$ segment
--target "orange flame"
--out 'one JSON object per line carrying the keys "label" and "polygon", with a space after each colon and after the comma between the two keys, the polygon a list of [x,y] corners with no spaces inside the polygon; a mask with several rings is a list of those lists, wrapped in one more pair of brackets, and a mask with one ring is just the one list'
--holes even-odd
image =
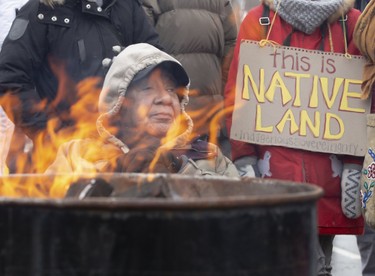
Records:
{"label": "orange flame", "polygon": [[[58,77],[60,83],[57,95],[53,102],[49,103],[45,100],[33,108],[37,111],[43,112],[50,109],[57,108],[61,102],[72,97],[73,99],[69,100],[72,104],[70,110],[61,116],[69,119],[73,122],[71,126],[63,128],[59,125],[61,122],[54,118],[48,121],[46,131],[38,134],[33,140],[34,146],[31,152],[31,164],[30,157],[26,154],[20,154],[17,158],[17,172],[18,176],[13,176],[0,178],[0,195],[12,197],[36,197],[63,198],[71,184],[81,176],[83,172],[88,173],[94,178],[97,173],[95,170],[87,172],[87,168],[77,168],[74,176],[70,175],[58,174],[58,177],[50,176],[49,181],[45,181],[45,174],[43,178],[44,181],[38,181],[38,177],[32,177],[28,178],[26,173],[30,172],[36,175],[44,173],[49,164],[53,162],[60,145],[73,139],[81,139],[94,136],[97,137],[96,121],[99,116],[97,106],[99,95],[101,90],[99,86],[100,78],[88,78],[82,81],[73,87],[72,81],[65,74],[64,66],[51,66]],[[210,142],[217,145],[217,134],[219,129],[225,115],[230,109],[222,109],[222,104],[213,105],[209,110],[202,109],[188,113],[193,118],[194,127],[191,139],[201,133],[200,129],[204,129],[209,132]],[[18,117],[22,110],[15,110],[14,107],[21,106],[17,97],[11,93],[6,93],[0,100],[0,104],[7,112],[8,117],[13,121],[20,121]],[[87,149],[84,155],[90,159],[96,160],[100,159],[102,152],[95,146]],[[181,131],[176,123],[176,127],[171,129],[163,140],[163,144],[174,139]],[[156,161],[160,156],[159,150],[150,166],[150,171],[152,171]],[[75,97],[65,94],[72,89],[78,92]],[[110,132],[115,133],[114,127],[111,127]],[[183,116],[177,121],[184,121]]]}
{"label": "orange flame", "polygon": [[[58,183],[52,180],[50,183],[31,183],[31,181],[24,181],[27,177],[27,173],[42,174],[55,158],[58,149],[61,144],[72,139],[77,139],[89,137],[96,133],[96,120],[98,116],[97,105],[99,94],[101,90],[98,85],[101,79],[97,78],[88,78],[75,85],[65,73],[65,65],[54,60],[50,59],[50,64],[52,69],[59,81],[59,85],[57,94],[54,100],[48,103],[46,99],[31,107],[36,112],[47,112],[58,109],[61,102],[71,104],[71,108],[64,113],[58,115],[64,119],[68,119],[72,122],[70,127],[61,128],[61,124],[60,119],[52,118],[47,123],[46,130],[37,134],[33,138],[34,145],[32,151],[24,154],[22,146],[18,146],[16,162],[16,175],[25,175],[25,177],[5,177],[0,180],[0,195],[16,197],[28,196],[37,197],[60,197],[64,195],[68,185],[59,177]],[[7,113],[10,120],[14,122],[21,122],[22,104],[19,99],[16,92],[9,91],[0,98],[0,104]],[[13,138],[13,146],[24,145],[25,135],[15,135]],[[77,91],[77,95],[68,95],[69,91]]]}

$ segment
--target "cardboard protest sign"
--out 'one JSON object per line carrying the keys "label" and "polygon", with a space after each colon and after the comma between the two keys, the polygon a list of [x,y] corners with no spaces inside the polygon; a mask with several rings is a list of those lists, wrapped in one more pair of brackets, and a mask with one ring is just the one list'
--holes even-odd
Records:
{"label": "cardboard protest sign", "polygon": [[311,151],[364,156],[366,151],[366,115],[370,109],[370,100],[361,100],[362,69],[365,62],[364,57],[354,56],[348,58],[341,54],[281,46],[268,46],[260,47],[257,41],[243,40],[240,47],[239,64],[236,84],[235,107],[233,114],[231,133],[231,139],[257,144],[277,145],[286,147],[303,149]]}

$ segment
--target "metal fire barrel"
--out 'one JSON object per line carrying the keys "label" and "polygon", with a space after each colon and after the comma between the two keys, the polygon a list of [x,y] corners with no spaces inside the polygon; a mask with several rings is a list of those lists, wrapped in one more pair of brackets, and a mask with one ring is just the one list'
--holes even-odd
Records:
{"label": "metal fire barrel", "polygon": [[[93,275],[166,276],[263,276],[267,275],[316,276],[315,245],[317,238],[316,203],[323,190],[313,185],[275,180],[253,179],[249,178],[241,180],[209,177],[190,177],[177,175],[107,174],[94,177],[110,184],[113,189],[110,197],[94,197],[81,200],[74,198],[55,199],[19,198],[1,197],[0,202],[0,275],[13,276],[45,276]],[[50,180],[49,176],[27,176],[13,176],[27,179],[38,177],[38,183]],[[80,181],[93,181],[90,177],[83,176]]]}

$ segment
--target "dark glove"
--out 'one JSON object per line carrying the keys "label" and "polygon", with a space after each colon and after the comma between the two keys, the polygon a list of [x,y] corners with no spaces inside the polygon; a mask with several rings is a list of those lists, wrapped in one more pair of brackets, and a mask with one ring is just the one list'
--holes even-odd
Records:
{"label": "dark glove", "polygon": [[127,140],[127,144],[130,145],[130,151],[126,154],[117,157],[115,172],[121,172],[154,173],[176,173],[181,167],[182,162],[170,151],[158,149],[160,145],[160,139],[143,133],[143,135],[140,140],[133,137],[139,137],[139,135],[127,136],[132,138]]}
{"label": "dark glove", "polygon": [[136,149],[131,149],[128,153],[117,158],[116,167],[115,172],[124,172],[131,173],[129,172],[144,173],[176,173],[180,170],[182,163],[181,159],[177,157],[170,151],[162,151],[158,157],[155,149],[149,148],[134,148]]}
{"label": "dark glove", "polygon": [[163,151],[160,155],[160,157],[156,163],[154,172],[161,172],[158,170],[162,170],[163,167],[166,167],[169,173],[178,173],[183,163],[183,159],[180,157],[175,155],[173,152],[169,151]]}
{"label": "dark glove", "polygon": [[259,169],[257,165],[257,157],[253,156],[244,156],[234,161],[234,165],[235,165],[241,177],[243,176],[243,177],[247,176],[248,177],[260,177],[260,174]]}
{"label": "dark glove", "polygon": [[150,167],[151,163],[155,156],[156,149],[152,148],[147,148],[140,147],[142,148],[136,148],[132,149],[126,154],[119,156],[116,161],[116,167],[115,172],[125,172],[129,173],[132,172],[141,173],[146,173],[150,171]]}

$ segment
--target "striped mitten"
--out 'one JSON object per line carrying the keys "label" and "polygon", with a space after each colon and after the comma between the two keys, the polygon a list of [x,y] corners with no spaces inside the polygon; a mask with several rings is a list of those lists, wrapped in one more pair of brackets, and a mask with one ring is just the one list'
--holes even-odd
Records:
{"label": "striped mitten", "polygon": [[342,210],[345,216],[351,219],[358,218],[361,214],[360,186],[361,166],[356,164],[344,164],[341,180],[341,204]]}

